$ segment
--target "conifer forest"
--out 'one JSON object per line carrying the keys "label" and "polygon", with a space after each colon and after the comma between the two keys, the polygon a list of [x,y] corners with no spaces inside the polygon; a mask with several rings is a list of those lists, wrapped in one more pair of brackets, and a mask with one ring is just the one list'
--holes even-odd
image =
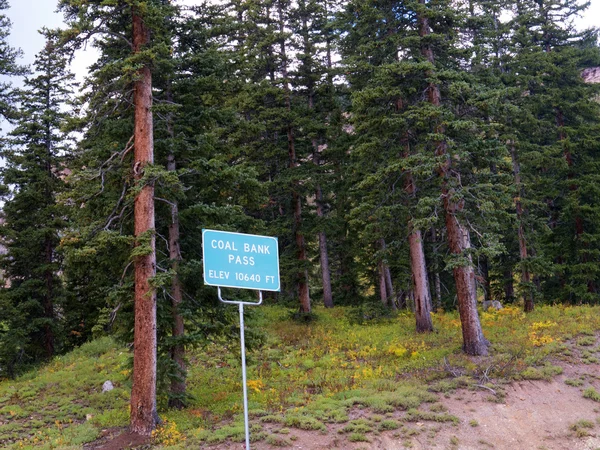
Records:
{"label": "conifer forest", "polygon": [[[0,379],[13,379],[95,339],[109,336],[132,350],[129,430],[148,436],[159,423],[156,396],[167,399],[164,408],[181,409],[189,404],[186,375],[194,363],[188,352],[227,337],[238,339],[236,310],[219,302],[216,289],[203,282],[202,229],[211,229],[278,237],[282,291],[264,293],[264,308],[284,308],[293,322],[310,327],[320,312],[342,310],[360,323],[408,316],[409,332],[418,339],[436,332],[436,314],[456,314],[461,355],[485,357],[495,354],[497,339],[481,325],[483,312],[503,308],[525,317],[547,307],[592,307],[600,305],[600,50],[597,29],[578,29],[575,18],[586,14],[587,2],[576,0],[231,0],[180,3],[172,0],[57,0],[66,24],[60,29],[43,29],[45,45],[30,68],[19,63],[19,49],[9,45],[8,0],[0,1],[0,115],[5,125],[0,140],[0,194],[2,198],[0,233]],[[78,84],[69,66],[76,52],[94,47],[100,55],[83,82]],[[230,291],[231,295],[256,302],[256,291]],[[20,88],[10,80],[25,78]]]}

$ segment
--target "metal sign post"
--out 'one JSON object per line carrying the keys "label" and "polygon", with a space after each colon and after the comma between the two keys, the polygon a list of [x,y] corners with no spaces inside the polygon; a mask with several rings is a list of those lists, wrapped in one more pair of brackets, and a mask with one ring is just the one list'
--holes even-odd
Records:
{"label": "metal sign post", "polygon": [[[204,280],[205,284],[217,287],[219,300],[224,303],[239,305],[241,357],[242,363],[243,397],[246,450],[250,450],[247,383],[245,348],[244,319],[244,305],[257,306],[263,302],[262,291],[280,291],[278,244],[277,238],[211,230],[203,230],[203,252]],[[258,290],[259,296],[259,302],[248,302],[223,299],[221,290],[222,287]]]}
{"label": "metal sign post", "polygon": [[244,316],[244,305],[259,306],[262,302],[262,291],[259,291],[259,302],[255,303],[251,302],[236,301],[226,300],[222,298],[220,286],[218,289],[218,296],[220,301],[224,303],[239,304],[240,331],[241,355],[242,367],[243,389],[244,420],[245,426],[245,435],[246,449],[250,450],[249,429],[248,406],[247,383],[246,363],[245,352]]}

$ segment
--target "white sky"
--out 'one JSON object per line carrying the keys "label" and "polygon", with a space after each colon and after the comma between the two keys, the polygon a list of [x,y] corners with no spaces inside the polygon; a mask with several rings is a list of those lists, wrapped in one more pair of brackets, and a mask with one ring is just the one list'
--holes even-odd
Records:
{"label": "white sky", "polygon": [[[44,47],[44,37],[38,32],[42,27],[55,28],[63,26],[62,14],[55,13],[57,0],[9,0],[10,8],[3,12],[12,20],[12,29],[7,41],[15,48],[20,48],[23,52],[23,57],[19,63],[30,66],[34,61],[36,54]],[[78,52],[72,67],[73,72],[77,74],[78,81],[82,81],[88,66],[94,62],[96,55],[93,51],[83,50]]]}
{"label": "white sky", "polygon": [[[62,15],[55,12],[57,0],[9,0],[10,8],[4,12],[11,20],[13,24],[9,42],[13,47],[20,48],[23,52],[22,64],[33,64],[36,53],[40,51],[44,44],[44,39],[37,31],[44,26],[52,28],[63,26]],[[86,50],[79,51],[71,69],[77,74],[78,81],[82,81],[88,67],[96,57],[96,53],[89,45]],[[584,17],[580,19],[579,24],[580,28],[589,27],[600,27],[600,0],[591,0],[591,5]],[[191,5],[199,2],[192,0],[178,0],[179,3]]]}

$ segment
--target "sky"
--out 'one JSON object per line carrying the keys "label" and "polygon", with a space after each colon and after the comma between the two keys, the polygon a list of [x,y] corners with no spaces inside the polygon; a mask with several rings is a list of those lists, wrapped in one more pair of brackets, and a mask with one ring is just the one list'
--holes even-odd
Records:
{"label": "sky", "polygon": [[[11,33],[8,40],[13,47],[20,48],[23,52],[22,64],[32,64],[36,55],[44,45],[44,39],[37,31],[44,26],[51,28],[63,26],[62,15],[55,12],[57,0],[9,0],[10,8],[4,12],[11,20],[13,24]],[[94,62],[96,54],[92,48],[88,46],[88,48],[78,52],[71,68],[81,83],[87,71],[87,67]],[[579,27],[600,26],[600,0],[591,0],[591,5],[584,17],[579,20]],[[201,2],[192,0],[180,0],[180,2],[189,5]]]}
{"label": "sky", "polygon": [[[11,19],[12,27],[8,42],[15,48],[20,48],[24,54],[19,63],[30,66],[34,61],[36,54],[44,47],[44,37],[38,32],[42,27],[55,28],[64,26],[62,14],[56,12],[57,0],[9,0],[10,9],[3,11]],[[76,74],[78,81],[82,81],[87,71],[87,67],[93,63],[97,54],[89,49],[78,52],[72,66],[71,70]]]}

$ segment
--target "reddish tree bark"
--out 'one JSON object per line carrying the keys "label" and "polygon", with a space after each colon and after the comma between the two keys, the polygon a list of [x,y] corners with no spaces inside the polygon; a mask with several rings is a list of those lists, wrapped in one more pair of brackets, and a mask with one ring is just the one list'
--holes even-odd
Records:
{"label": "reddish tree bark", "polygon": [[415,307],[416,332],[428,332],[433,331],[433,326],[431,316],[431,300],[429,284],[426,267],[426,264],[421,231],[418,229],[413,229],[409,236],[409,247]]}
{"label": "reddish tree bark", "polygon": [[[438,169],[438,173],[442,181],[442,193],[448,242],[451,253],[466,260],[466,262],[453,268],[453,273],[456,286],[459,312],[461,320],[463,339],[463,350],[469,355],[487,355],[489,342],[484,338],[477,310],[477,304],[474,267],[468,250],[471,248],[469,230],[460,223],[459,217],[464,208],[464,200],[453,200],[454,192],[451,181],[453,178],[460,186],[460,175],[452,164],[452,159],[448,153],[446,141],[442,140],[436,143],[436,155],[444,158]],[[441,94],[438,84],[430,82],[427,91],[429,102],[436,107],[441,106]],[[430,34],[429,19],[422,11],[418,15],[419,33],[422,39]],[[421,43],[421,54],[433,65],[435,61],[432,47],[425,43]],[[443,136],[446,131],[442,124],[438,124],[435,130],[436,134]],[[434,72],[430,71],[425,75],[430,79]],[[421,5],[426,6],[426,0],[418,0]]]}
{"label": "reddish tree bark", "polygon": [[[135,308],[133,383],[130,402],[130,431],[143,435],[150,435],[158,421],[156,406],[156,364],[157,360],[156,309],[156,293],[151,281],[156,272],[154,201],[154,185],[150,182],[142,180],[145,167],[153,163],[152,77],[149,65],[145,64],[138,72],[138,77],[134,85],[135,128],[134,133],[134,175],[137,184],[144,183],[134,200],[134,229],[137,247],[144,246],[143,254],[136,256],[134,260],[135,274]],[[139,53],[149,44],[150,34],[138,9],[133,5],[132,10],[134,53]]]}

